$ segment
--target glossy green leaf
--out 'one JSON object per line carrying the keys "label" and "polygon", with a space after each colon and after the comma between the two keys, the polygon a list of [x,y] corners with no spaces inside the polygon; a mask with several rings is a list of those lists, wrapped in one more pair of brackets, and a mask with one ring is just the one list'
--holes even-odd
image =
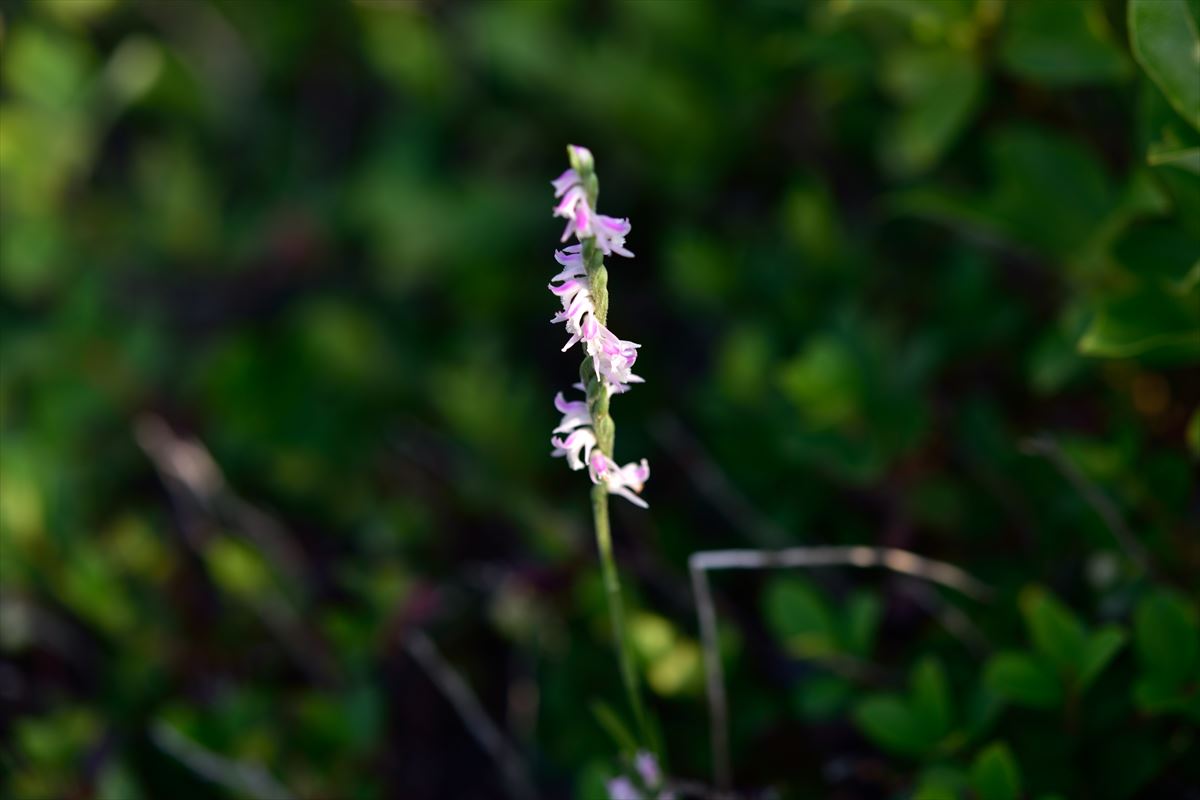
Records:
{"label": "glossy green leaf", "polygon": [[1130,0],[1128,7],[1128,19],[1132,49],[1135,57],[1179,114],[1200,131],[1200,65],[1200,35],[1197,31],[1197,23],[1185,0]]}

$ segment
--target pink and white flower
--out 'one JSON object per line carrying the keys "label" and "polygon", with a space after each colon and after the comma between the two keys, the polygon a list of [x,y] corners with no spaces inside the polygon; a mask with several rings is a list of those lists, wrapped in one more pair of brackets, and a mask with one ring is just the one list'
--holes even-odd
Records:
{"label": "pink and white flower", "polygon": [[562,422],[552,431],[556,433],[567,433],[579,427],[591,425],[591,420],[586,401],[567,401],[562,392],[558,392],[555,397],[554,402],[556,409],[563,414]]}
{"label": "pink and white flower", "polygon": [[641,345],[633,342],[620,339],[604,326],[597,323],[592,336],[582,336],[586,344],[587,352],[592,358],[596,374],[602,378],[611,393],[621,393],[629,389],[629,384],[645,382],[642,378],[631,371],[637,357],[637,350]]}
{"label": "pink and white flower", "polygon": [[580,241],[592,237],[598,249],[605,255],[615,254],[630,258],[635,255],[625,247],[625,238],[632,229],[628,219],[615,218],[594,212],[588,203],[586,190],[578,173],[573,169],[569,169],[552,182],[558,202],[553,211],[553,215],[568,220],[560,240],[565,242],[573,233]]}
{"label": "pink and white flower", "polygon": [[649,479],[650,472],[647,460],[643,459],[636,463],[632,462],[620,467],[610,458],[605,455],[598,449],[593,449],[588,459],[589,475],[594,484],[605,484],[609,493],[618,495],[643,508],[648,508],[648,503],[638,496],[644,487],[644,482]]}
{"label": "pink and white flower", "polygon": [[592,460],[593,454],[600,451],[594,449],[597,443],[592,427],[582,427],[574,430],[564,438],[556,437],[551,437],[551,444],[555,447],[551,454],[555,457],[566,456],[569,467],[573,470],[579,470]]}
{"label": "pink and white flower", "polygon": [[564,352],[580,341],[584,342],[588,355],[592,357],[595,371],[613,394],[626,391],[631,383],[643,382],[641,378],[631,371],[637,357],[637,343],[620,339],[596,319],[594,305],[580,251],[580,245],[574,245],[555,253],[556,259],[564,268],[553,277],[547,288],[560,299],[563,309],[551,319],[551,323],[564,323],[570,337],[562,349]]}
{"label": "pink and white flower", "polygon": [[[567,219],[562,241],[574,234],[578,241],[554,253],[561,270],[551,280],[547,288],[561,301],[561,310],[550,319],[553,324],[563,323],[569,335],[564,351],[581,342],[591,360],[595,374],[609,395],[627,391],[632,383],[641,383],[643,379],[632,372],[640,344],[621,339],[597,319],[591,284],[583,255],[585,241],[591,240],[598,251],[605,255],[633,256],[624,244],[631,227],[628,220],[597,214],[590,206],[584,179],[579,170],[590,173],[593,156],[586,148],[571,146],[572,167],[552,182],[557,203],[553,210],[554,216]],[[592,481],[642,507],[649,505],[638,496],[649,476],[648,461],[619,466],[600,450],[587,403],[583,401],[568,401],[560,391],[555,397],[555,406],[563,416],[551,439],[553,456],[565,457],[572,470],[587,468]]]}

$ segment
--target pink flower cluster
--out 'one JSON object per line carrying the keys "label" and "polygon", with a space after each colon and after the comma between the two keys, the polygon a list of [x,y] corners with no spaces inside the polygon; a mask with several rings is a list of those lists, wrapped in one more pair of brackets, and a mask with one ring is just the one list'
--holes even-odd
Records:
{"label": "pink flower cluster", "polygon": [[[560,391],[555,397],[555,406],[563,415],[561,423],[554,429],[554,433],[565,433],[564,437],[554,436],[551,440],[553,447],[552,456],[559,457],[565,456],[571,469],[578,470],[587,467],[592,482],[596,484],[605,483],[609,493],[616,494],[643,508],[648,508],[648,503],[638,496],[650,474],[647,459],[620,466],[596,447],[597,443],[586,401],[567,401]],[[582,384],[576,384],[576,388],[582,389]]]}
{"label": "pink flower cluster", "polygon": [[[619,338],[597,319],[593,295],[583,258],[583,242],[590,240],[603,255],[634,256],[625,246],[625,238],[631,228],[629,221],[596,213],[590,206],[583,180],[575,169],[569,169],[552,182],[558,201],[553,214],[568,220],[561,240],[566,241],[573,233],[578,241],[554,253],[562,270],[552,278],[548,288],[560,301],[563,309],[550,320],[553,324],[563,323],[569,336],[564,352],[581,341],[591,361],[596,375],[609,395],[623,392],[644,380],[632,372],[639,344]],[[649,476],[647,461],[619,466],[598,448],[586,401],[566,401],[561,392],[556,395],[555,406],[564,416],[555,432],[551,440],[554,456],[565,456],[572,470],[587,468],[592,481],[642,507],[648,506],[638,495]],[[591,153],[584,148],[571,145],[573,162],[591,164]]]}
{"label": "pink flower cluster", "polygon": [[[594,238],[598,249],[607,256],[615,254],[630,258],[634,255],[624,247],[624,241],[631,229],[628,219],[620,219],[596,213],[591,209],[580,177],[574,169],[568,169],[552,182],[555,189],[555,198],[561,198],[554,209],[553,216],[566,218],[567,222],[561,239],[564,243],[573,233],[579,241],[588,238]],[[577,148],[586,153],[586,148]]]}
{"label": "pink flower cluster", "polygon": [[592,359],[594,369],[611,393],[620,393],[628,390],[629,384],[643,382],[642,378],[632,372],[640,344],[620,339],[596,319],[594,305],[581,253],[582,245],[576,244],[555,253],[555,257],[563,269],[551,279],[548,289],[560,299],[563,309],[551,319],[551,323],[564,323],[570,337],[562,349],[564,352],[582,340],[588,354]]}

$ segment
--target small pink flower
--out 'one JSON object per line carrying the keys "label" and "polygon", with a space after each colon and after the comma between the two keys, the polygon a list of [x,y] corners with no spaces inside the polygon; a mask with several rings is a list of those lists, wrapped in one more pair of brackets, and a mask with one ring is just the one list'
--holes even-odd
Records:
{"label": "small pink flower", "polygon": [[560,240],[565,241],[573,234],[581,241],[592,236],[591,226],[592,212],[588,203],[585,190],[581,184],[576,184],[568,189],[553,210],[553,215],[568,220]]}
{"label": "small pink flower", "polygon": [[627,219],[618,219],[597,213],[591,227],[597,248],[606,255],[616,254],[629,258],[635,257],[633,253],[625,248],[624,244],[625,238],[631,230],[631,225]]}
{"label": "small pink flower", "polygon": [[650,474],[648,462],[645,458],[636,464],[632,462],[620,467],[611,459],[604,455],[599,449],[594,449],[588,458],[589,475],[594,484],[605,484],[609,494],[616,494],[643,508],[648,508],[648,503],[638,496]]}
{"label": "small pink flower", "polygon": [[561,197],[573,186],[580,185],[581,181],[580,177],[574,169],[567,169],[556,179],[551,182],[555,190],[554,197],[557,198]]}
{"label": "small pink flower", "polygon": [[[555,198],[560,198],[553,210],[553,215],[568,220],[560,240],[565,242],[573,233],[581,242],[588,238],[594,238],[597,248],[605,255],[615,254],[631,258],[635,255],[625,247],[624,242],[631,229],[628,219],[621,219],[595,213],[588,203],[586,191],[577,172],[571,168],[551,182],[555,189]],[[585,148],[579,148],[590,161],[591,155]]]}
{"label": "small pink flower", "polygon": [[624,776],[620,776],[610,780],[606,784],[606,788],[608,795],[608,800],[645,800],[643,795],[638,790],[630,779]]}
{"label": "small pink flower", "polygon": [[556,457],[566,456],[569,467],[573,470],[579,470],[584,468],[585,464],[590,462],[594,453],[599,451],[594,450],[596,443],[595,435],[590,427],[578,427],[564,438],[552,437],[550,442],[554,447],[551,456]]}
{"label": "small pink flower", "polygon": [[591,418],[585,401],[567,401],[562,392],[558,392],[555,397],[554,403],[557,410],[563,414],[562,422],[552,431],[556,433],[567,433],[581,426],[591,426]]}
{"label": "small pink flower", "polygon": [[662,782],[663,776],[657,760],[653,754],[645,750],[637,751],[634,763],[637,771],[644,785],[650,788],[658,787]]}
{"label": "small pink flower", "polygon": [[632,372],[633,365],[636,361],[639,344],[620,339],[606,327],[597,323],[594,336],[581,336],[585,340],[588,353],[592,357],[594,370],[609,387],[612,393],[621,393],[628,390],[629,384],[643,382],[643,379]]}

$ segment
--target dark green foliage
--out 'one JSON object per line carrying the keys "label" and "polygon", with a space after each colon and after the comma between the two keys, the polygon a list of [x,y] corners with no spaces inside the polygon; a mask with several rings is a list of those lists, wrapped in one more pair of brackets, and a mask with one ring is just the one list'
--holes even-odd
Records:
{"label": "dark green foliage", "polygon": [[954,564],[991,588],[987,599],[882,570],[827,566],[801,572],[713,572],[736,785],[789,798],[871,797],[979,800],[1183,797],[1200,784],[1200,73],[1196,0],[641,0],[327,3],[256,0],[0,0],[0,796],[24,800],[278,797],[368,800],[507,796],[513,786],[411,650],[412,631],[425,633],[511,743],[541,796],[596,798],[633,749],[590,528],[587,480],[548,457],[554,391],[568,387],[578,363],[553,328],[551,179],[564,169],[568,141],[595,151],[602,212],[631,217],[634,259],[609,262],[613,330],[643,345],[637,371],[649,382],[612,401],[619,461],[649,457],[648,513],[615,502],[612,517],[634,648],[670,775],[711,781],[703,664],[686,563],[698,549],[886,545]]}

